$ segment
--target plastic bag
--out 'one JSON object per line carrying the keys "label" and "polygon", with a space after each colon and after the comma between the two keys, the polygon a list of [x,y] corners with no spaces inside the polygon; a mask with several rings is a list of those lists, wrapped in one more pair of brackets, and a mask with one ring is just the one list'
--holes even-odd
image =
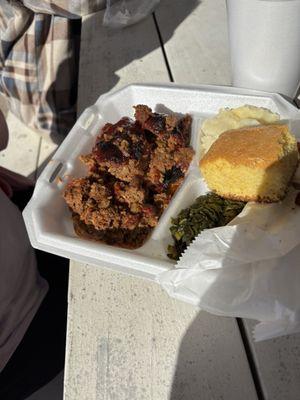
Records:
{"label": "plastic bag", "polygon": [[[299,191],[291,188],[285,200],[279,203],[269,204],[261,204],[249,203],[238,217],[227,226],[203,231],[186,250],[178,262],[175,269],[160,274],[157,279],[162,286],[171,296],[198,306],[202,309],[217,315],[248,318],[261,321],[254,329],[254,339],[258,341],[293,333],[300,332],[300,293],[299,289],[300,279],[300,207],[298,203]],[[299,178],[299,168],[297,174]]]}
{"label": "plastic bag", "polygon": [[118,0],[120,1],[107,0],[106,10],[103,19],[103,25],[112,28],[123,28],[130,25],[134,24],[140,21],[149,15],[159,3],[160,0]]}

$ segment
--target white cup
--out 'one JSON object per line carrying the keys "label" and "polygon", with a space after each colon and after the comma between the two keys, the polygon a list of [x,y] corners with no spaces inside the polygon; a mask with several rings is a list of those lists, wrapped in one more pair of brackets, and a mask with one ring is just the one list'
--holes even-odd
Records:
{"label": "white cup", "polygon": [[232,82],[233,86],[249,88],[281,93],[294,98],[300,83],[300,0],[227,0],[228,25],[231,60]]}

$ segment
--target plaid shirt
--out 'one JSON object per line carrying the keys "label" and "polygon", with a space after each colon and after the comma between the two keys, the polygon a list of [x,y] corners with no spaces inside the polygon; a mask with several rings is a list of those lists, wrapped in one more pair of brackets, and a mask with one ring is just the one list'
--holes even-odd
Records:
{"label": "plaid shirt", "polygon": [[14,0],[1,0],[0,9],[0,92],[8,98],[11,111],[19,117],[28,126],[43,133],[59,133],[66,134],[74,122],[76,117],[77,81],[78,75],[81,16],[98,10],[104,6],[105,0],[43,0],[39,1],[31,0],[18,1]]}

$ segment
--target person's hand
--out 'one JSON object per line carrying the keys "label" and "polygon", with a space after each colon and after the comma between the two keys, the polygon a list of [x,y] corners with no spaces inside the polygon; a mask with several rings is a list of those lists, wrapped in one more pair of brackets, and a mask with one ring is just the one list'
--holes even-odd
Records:
{"label": "person's hand", "polygon": [[0,111],[0,151],[6,148],[8,143],[8,128],[3,114],[1,110]]}

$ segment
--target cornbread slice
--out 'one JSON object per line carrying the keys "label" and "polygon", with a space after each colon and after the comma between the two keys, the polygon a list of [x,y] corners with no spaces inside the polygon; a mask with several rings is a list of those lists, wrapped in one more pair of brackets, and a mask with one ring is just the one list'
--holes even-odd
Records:
{"label": "cornbread slice", "polygon": [[221,196],[226,198],[247,201],[274,202],[281,200],[285,195],[289,183],[296,169],[298,162],[298,153],[296,140],[289,130],[288,125],[262,125],[226,131],[215,141],[200,162],[200,169],[209,188]]}

